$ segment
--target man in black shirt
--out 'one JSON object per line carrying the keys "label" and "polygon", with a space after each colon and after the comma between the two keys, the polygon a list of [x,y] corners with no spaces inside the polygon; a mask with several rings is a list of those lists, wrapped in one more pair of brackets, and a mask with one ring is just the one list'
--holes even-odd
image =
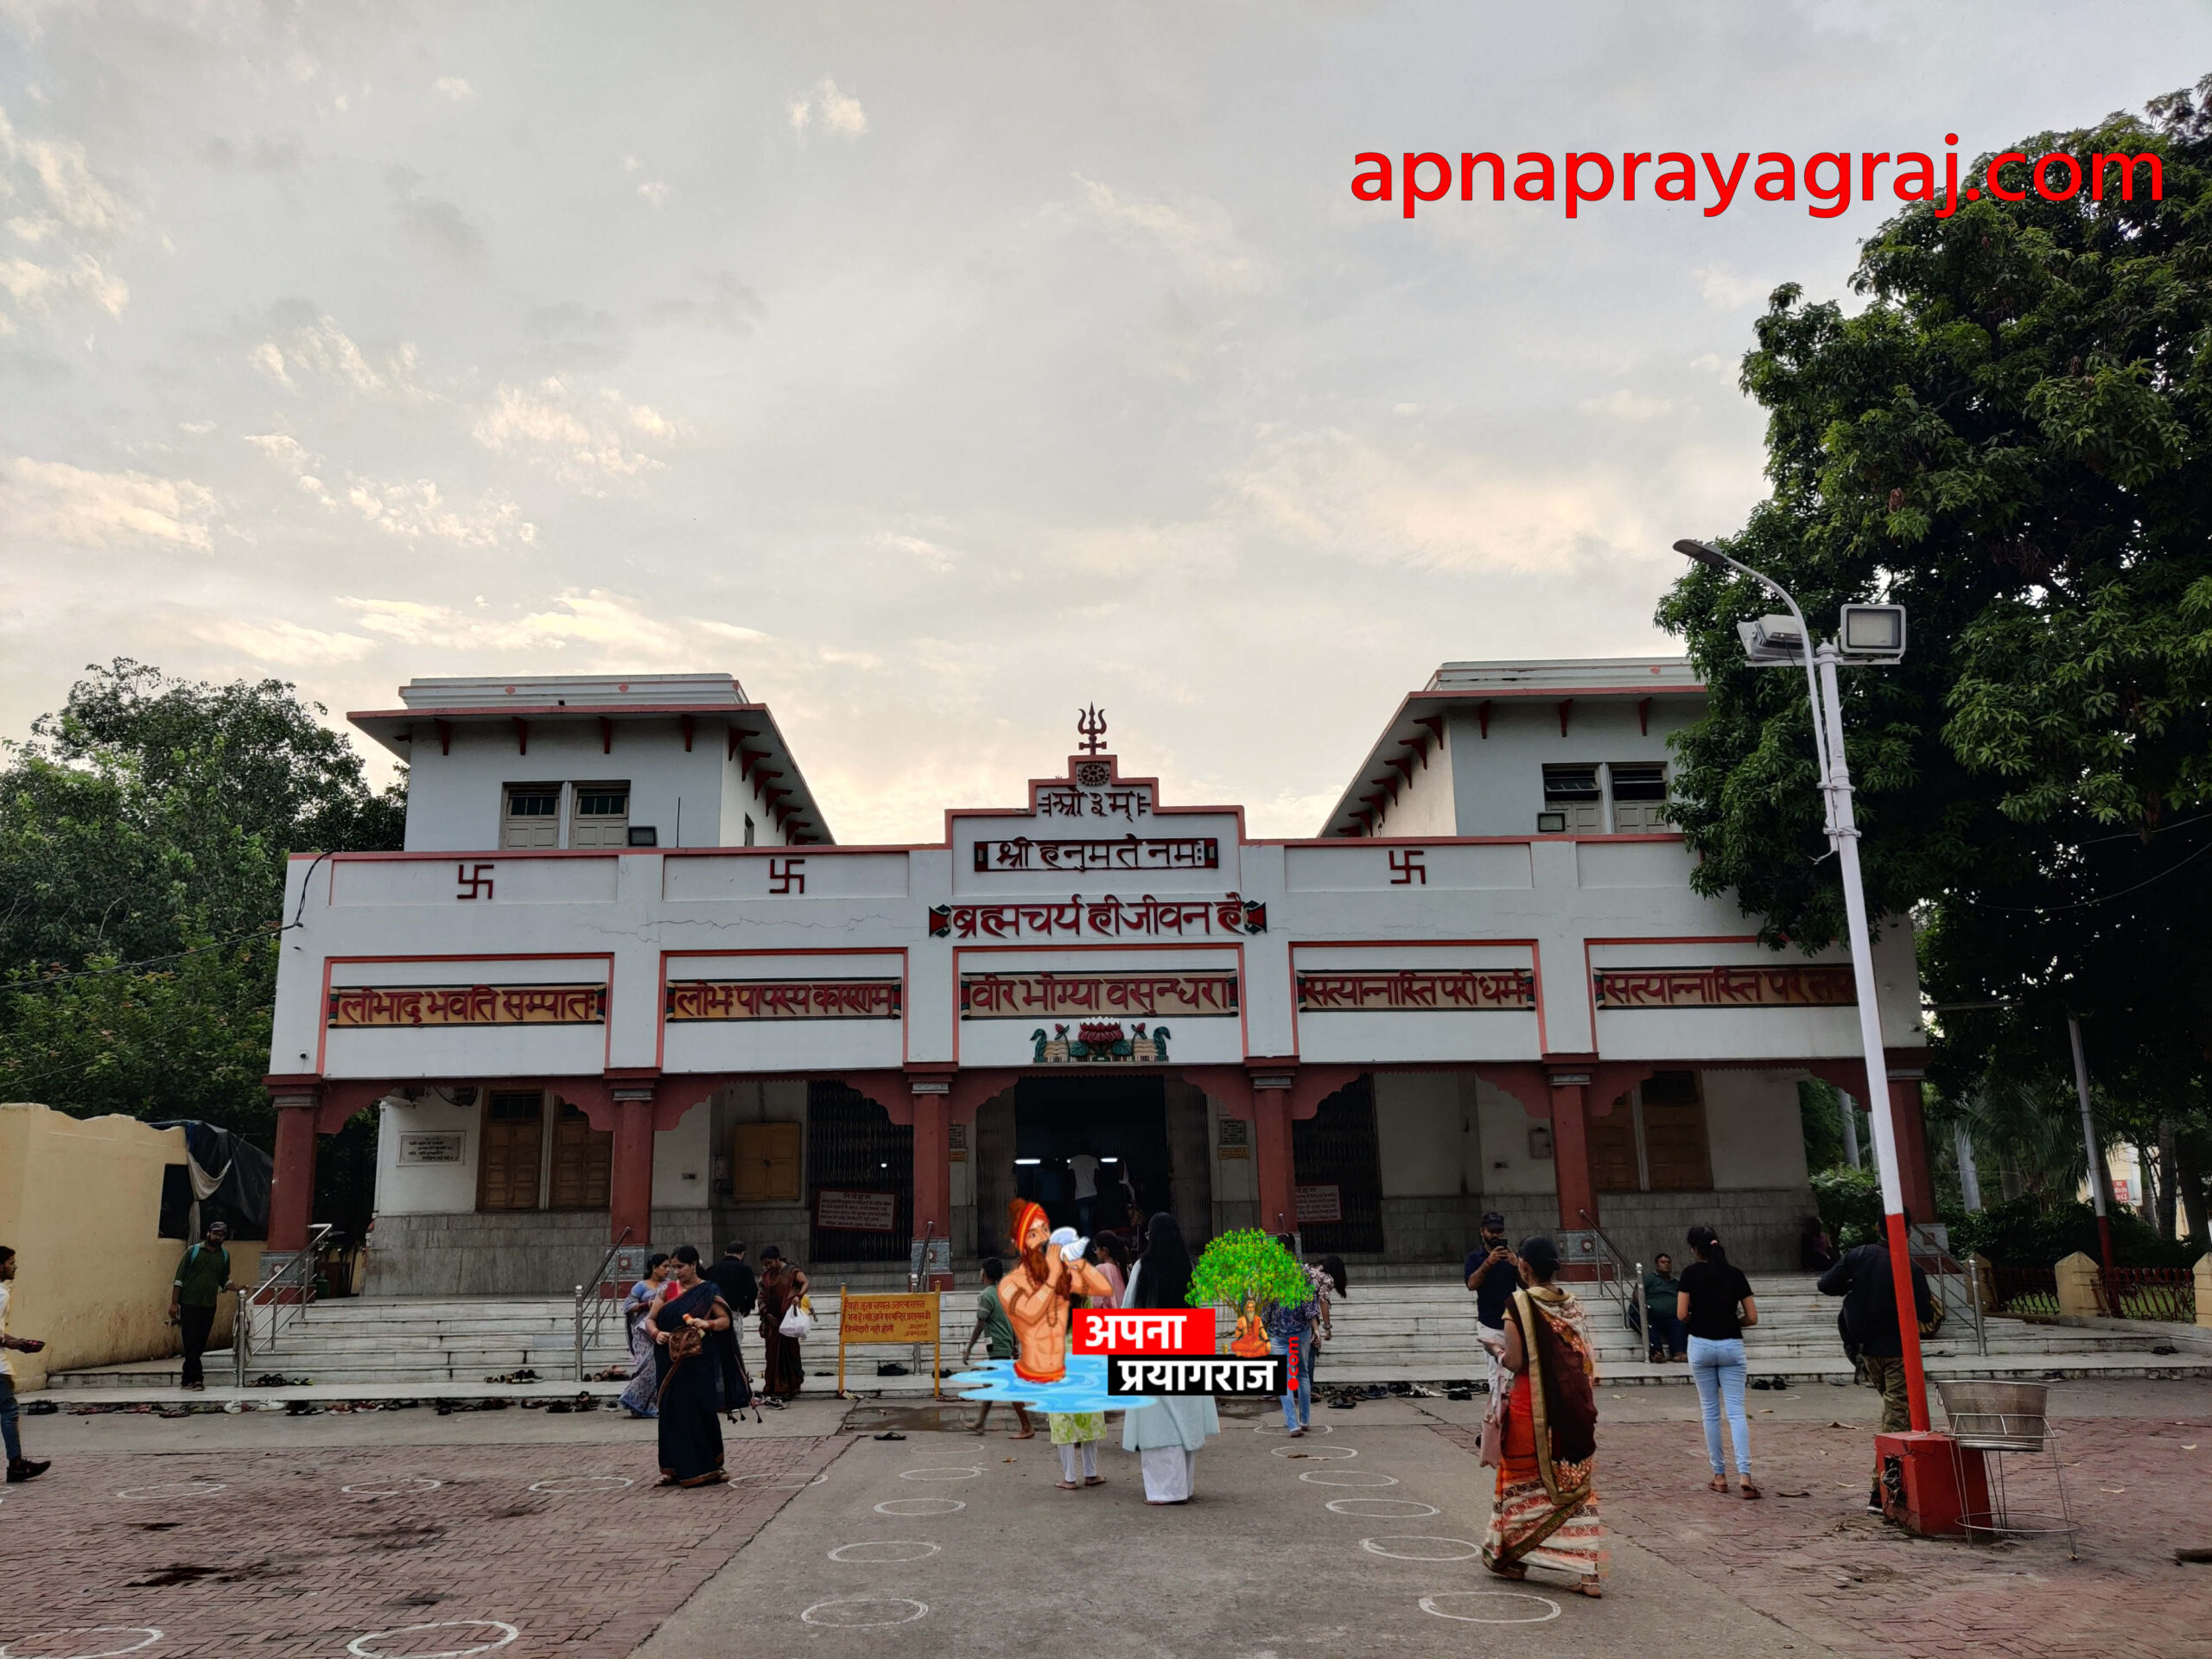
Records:
{"label": "man in black shirt", "polygon": [[1467,1288],[1477,1295],[1478,1336],[1490,1359],[1489,1384],[1493,1402],[1498,1398],[1503,1374],[1505,1313],[1512,1294],[1524,1285],[1518,1262],[1507,1244],[1505,1217],[1493,1210],[1481,1217],[1481,1242],[1462,1263]]}
{"label": "man in black shirt", "polygon": [[[1822,1294],[1843,1297],[1840,1324],[1847,1343],[1865,1361],[1872,1383],[1882,1392],[1884,1401],[1879,1433],[1901,1433],[1910,1429],[1910,1421],[1902,1357],[1903,1337],[1897,1316],[1894,1275],[1886,1244],[1878,1240],[1850,1249],[1819,1279],[1817,1287]],[[1911,1269],[1917,1321],[1923,1325],[1934,1318],[1933,1301],[1925,1276],[1916,1264]]]}
{"label": "man in black shirt", "polygon": [[741,1400],[740,1383],[742,1364],[740,1351],[740,1320],[753,1313],[757,1301],[757,1283],[753,1271],[745,1260],[747,1243],[734,1241],[727,1244],[722,1258],[702,1275],[715,1286],[735,1315],[728,1332],[715,1334],[722,1383],[722,1397],[725,1411],[735,1411]]}

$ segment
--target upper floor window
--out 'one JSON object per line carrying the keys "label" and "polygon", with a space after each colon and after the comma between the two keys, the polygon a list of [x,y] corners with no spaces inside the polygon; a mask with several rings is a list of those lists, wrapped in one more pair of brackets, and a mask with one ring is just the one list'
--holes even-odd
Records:
{"label": "upper floor window", "polygon": [[1548,765],[1543,767],[1544,803],[1537,825],[1540,833],[1602,834],[1605,830],[1603,793],[1596,765]]}
{"label": "upper floor window", "polygon": [[1667,784],[1664,763],[1613,763],[1608,767],[1613,810],[1613,830],[1619,834],[1658,831],[1667,828]]}
{"label": "upper floor window", "polygon": [[505,787],[500,845],[503,850],[551,849],[558,847],[560,785],[512,785]]}
{"label": "upper floor window", "polygon": [[1650,832],[1666,829],[1667,779],[1663,762],[1631,762],[1604,766],[1576,764],[1548,765],[1543,768],[1544,801],[1538,815],[1537,833],[1587,835]]}
{"label": "upper floor window", "polygon": [[569,840],[571,849],[621,848],[628,844],[628,787],[626,784],[580,784],[575,785]]}

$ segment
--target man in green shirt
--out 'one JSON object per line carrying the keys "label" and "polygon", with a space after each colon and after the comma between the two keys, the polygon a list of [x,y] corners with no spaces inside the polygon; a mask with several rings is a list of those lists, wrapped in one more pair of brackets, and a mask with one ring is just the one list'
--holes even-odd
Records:
{"label": "man in green shirt", "polygon": [[1686,1337],[1677,1313],[1678,1280],[1673,1272],[1671,1256],[1662,1253],[1655,1257],[1653,1268],[1643,1274],[1643,1293],[1649,1326],[1647,1343],[1649,1362],[1656,1363],[1668,1359],[1682,1360],[1686,1353]]}
{"label": "man in green shirt", "polygon": [[208,1223],[201,1243],[191,1247],[181,1256],[172,1287],[168,1319],[181,1326],[184,1358],[181,1376],[182,1387],[197,1392],[204,1388],[204,1371],[201,1357],[208,1343],[220,1294],[238,1287],[231,1281],[231,1262],[226,1248],[229,1230],[220,1220]]}
{"label": "man in green shirt", "polygon": [[[998,1295],[997,1285],[1007,1271],[1002,1258],[993,1256],[982,1263],[982,1277],[985,1287],[978,1296],[976,1324],[963,1350],[961,1363],[964,1366],[971,1363],[973,1348],[980,1338],[985,1342],[988,1359],[1009,1361],[1017,1356],[1017,1338]],[[1014,1402],[1013,1407],[1020,1427],[1014,1439],[1033,1438],[1035,1431],[1021,1403]],[[993,1402],[985,1402],[972,1432],[983,1434]]]}

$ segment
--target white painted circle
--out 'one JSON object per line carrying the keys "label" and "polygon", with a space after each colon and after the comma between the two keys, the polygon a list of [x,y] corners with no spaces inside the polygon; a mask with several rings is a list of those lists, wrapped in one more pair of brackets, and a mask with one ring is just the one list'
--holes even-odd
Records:
{"label": "white painted circle", "polygon": [[1374,1471],[1321,1470],[1301,1472],[1299,1477],[1301,1483],[1351,1488],[1378,1488],[1399,1484],[1398,1478]]}
{"label": "white painted circle", "polygon": [[812,1605],[800,1614],[803,1622],[817,1627],[863,1628],[893,1626],[918,1620],[931,1611],[925,1602],[903,1598],[854,1597],[834,1599]]}
{"label": "white painted circle", "polygon": [[531,1492],[550,1495],[564,1495],[617,1491],[629,1487],[635,1483],[631,1478],[609,1475],[581,1475],[549,1478],[532,1484],[527,1490]]}
{"label": "white painted circle", "polygon": [[759,1483],[763,1489],[796,1491],[815,1484],[824,1484],[828,1478],[826,1472],[815,1474],[811,1478],[792,1473],[776,1473],[772,1471],[732,1477],[725,1483],[731,1485]]}
{"label": "white painted circle", "polygon": [[1439,1515],[1441,1511],[1435,1506],[1414,1501],[1383,1498],[1346,1498],[1328,1501],[1325,1507],[1333,1514],[1363,1518],[1393,1518],[1413,1519]]}
{"label": "white painted circle", "polygon": [[[1543,1623],[1560,1616],[1561,1605],[1548,1598],[1529,1592],[1494,1591],[1467,1591],[1421,1597],[1417,1603],[1422,1611],[1438,1617],[1467,1622],[1499,1624]],[[1471,1611],[1453,1611],[1436,1603],[1473,1603],[1484,1601],[1522,1601],[1537,1603],[1547,1611],[1521,1616],[1491,1617]]]}
{"label": "white painted circle", "polygon": [[418,1477],[402,1478],[388,1485],[348,1484],[341,1487],[341,1492],[349,1495],[372,1498],[403,1495],[421,1495],[441,1488],[443,1483],[437,1479]]}
{"label": "white painted circle", "polygon": [[[465,1659],[501,1648],[518,1638],[519,1631],[514,1624],[487,1619],[460,1619],[417,1624],[363,1635],[348,1643],[346,1651],[362,1659]],[[495,1631],[499,1633],[493,1639],[457,1647],[426,1651],[407,1651],[388,1654],[369,1645],[385,1639],[433,1630]]]}
{"label": "white painted circle", "polygon": [[163,1632],[156,1627],[102,1626],[99,1627],[78,1627],[39,1633],[0,1643],[0,1659],[45,1659],[45,1656],[16,1655],[12,1651],[16,1642],[35,1643],[49,1637],[98,1637],[138,1635],[142,1639],[124,1646],[111,1646],[66,1656],[66,1659],[120,1659],[120,1656],[138,1652],[161,1639]]}
{"label": "white painted circle", "polygon": [[[1261,1436],[1289,1436],[1289,1430],[1279,1425],[1260,1425],[1254,1427],[1251,1432]],[[1334,1426],[1325,1423],[1310,1423],[1306,1426],[1306,1433],[1311,1435],[1325,1435],[1332,1433]]]}
{"label": "white painted circle", "polygon": [[938,1468],[923,1468],[901,1471],[899,1477],[901,1480],[919,1481],[945,1481],[963,1480],[979,1478],[982,1471],[980,1466],[950,1466]]}
{"label": "white painted circle", "polygon": [[916,1497],[886,1501],[874,1506],[876,1513],[896,1516],[915,1516],[949,1514],[965,1509],[966,1505],[963,1501],[940,1497]]}
{"label": "white painted circle", "polygon": [[[1472,1541],[1430,1535],[1387,1535],[1361,1540],[1361,1548],[1369,1554],[1396,1560],[1427,1562],[1443,1562],[1471,1560],[1480,1556],[1480,1546]],[[1384,1547],[1402,1544],[1420,1546],[1450,1546],[1447,1550],[1402,1550]]]}
{"label": "white painted circle", "polygon": [[861,1541],[839,1546],[828,1552],[829,1559],[834,1561],[859,1564],[899,1564],[923,1560],[941,1551],[941,1544],[923,1541]]}
{"label": "white painted circle", "polygon": [[1292,1459],[1311,1459],[1323,1460],[1353,1459],[1358,1455],[1357,1450],[1349,1447],[1319,1447],[1305,1449],[1287,1447],[1271,1448],[1271,1455],[1277,1458]]}
{"label": "white painted circle", "polygon": [[149,1499],[208,1497],[226,1489],[226,1483],[188,1481],[152,1484],[120,1490],[115,1495],[124,1499]]}

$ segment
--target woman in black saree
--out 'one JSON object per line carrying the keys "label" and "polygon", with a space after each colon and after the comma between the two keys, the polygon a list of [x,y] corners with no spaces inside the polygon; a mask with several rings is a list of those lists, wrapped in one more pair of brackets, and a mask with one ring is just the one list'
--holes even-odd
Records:
{"label": "woman in black saree", "polygon": [[684,1244],[674,1252],[670,1264],[674,1271],[669,1293],[650,1317],[655,1349],[658,1395],[658,1452],[663,1485],[697,1486],[725,1480],[723,1443],[719,1420],[720,1376],[716,1355],[706,1344],[707,1333],[730,1329],[732,1312],[715,1285],[701,1277],[696,1248]]}

